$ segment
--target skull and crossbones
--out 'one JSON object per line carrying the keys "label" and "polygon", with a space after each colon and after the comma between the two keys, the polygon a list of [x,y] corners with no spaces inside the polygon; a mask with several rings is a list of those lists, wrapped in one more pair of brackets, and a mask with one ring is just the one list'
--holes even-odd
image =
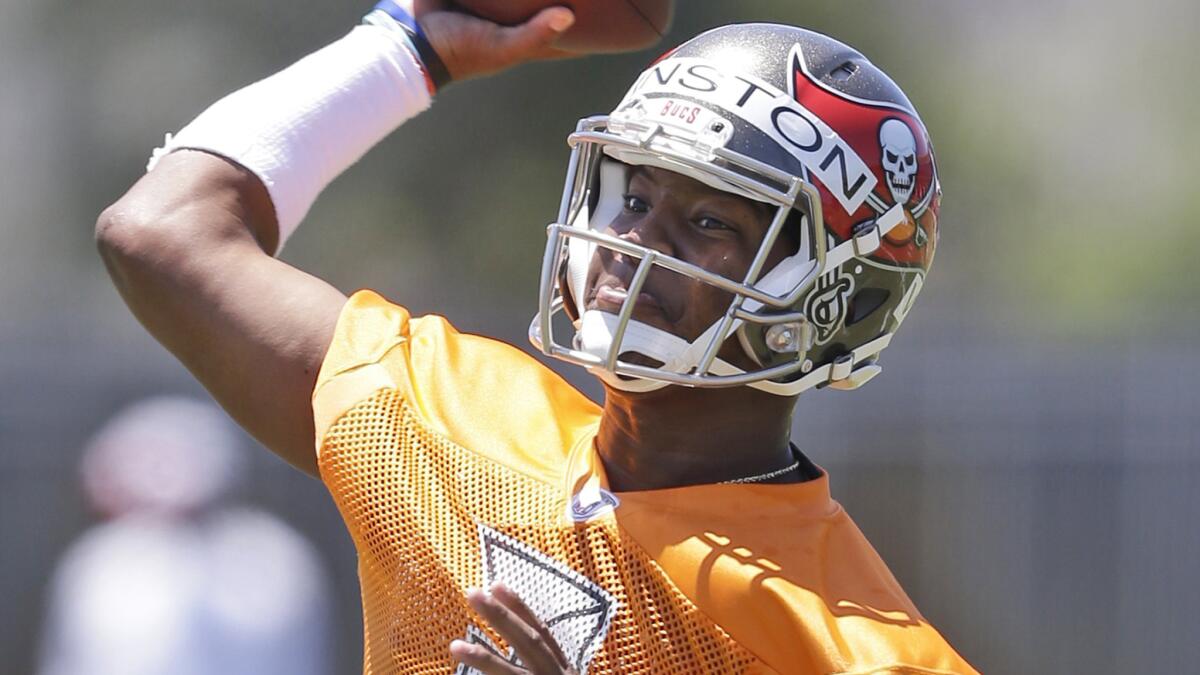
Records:
{"label": "skull and crossbones", "polygon": [[887,179],[887,183],[895,203],[906,204],[912,193],[917,172],[916,149],[916,140],[912,131],[906,123],[896,118],[890,118],[881,125],[879,131],[879,141],[881,149],[882,163]]}

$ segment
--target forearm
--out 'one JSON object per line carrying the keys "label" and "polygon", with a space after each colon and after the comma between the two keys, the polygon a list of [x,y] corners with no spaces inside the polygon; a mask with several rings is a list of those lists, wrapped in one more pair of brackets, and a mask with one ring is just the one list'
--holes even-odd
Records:
{"label": "forearm", "polygon": [[279,234],[279,246],[292,234],[324,188],[397,127],[429,106],[432,99],[422,65],[404,31],[396,21],[380,11],[368,16],[373,23],[358,26],[342,38],[304,58],[284,70],[240,90],[216,102],[156,151],[150,165],[152,171],[159,158],[179,149],[199,149],[228,159],[252,173],[267,190]]}
{"label": "forearm", "polygon": [[[97,243],[119,289],[138,318],[173,352],[180,353],[171,337],[183,320],[211,313],[213,304],[224,302],[215,290],[235,286],[231,277],[256,264],[285,276],[287,266],[265,264],[261,259],[277,251],[325,186],[395,128],[430,104],[426,81],[404,32],[393,25],[366,25],[276,74],[240,90],[215,103],[154,154],[149,173],[101,216],[97,225]],[[192,314],[183,318],[181,304]]]}
{"label": "forearm", "polygon": [[[100,217],[96,229],[97,244],[116,285],[138,320],[203,383],[226,410],[265,445],[311,474],[315,472],[312,413],[309,398],[345,296],[326,283],[272,257],[325,186],[388,133],[429,104],[429,87],[407,33],[375,14],[385,25],[364,26],[280,73],[220,100],[154,154],[151,171]],[[491,71],[546,54],[547,44],[565,27],[561,9],[547,10],[520,27],[503,27],[453,12],[434,12],[429,19],[442,25],[438,33],[442,46],[465,59],[445,64],[456,78]]]}
{"label": "forearm", "polygon": [[[433,38],[435,51],[398,2],[385,0],[350,34],[282,71],[220,100],[157,150],[150,163],[151,173],[102,217],[96,234],[112,260],[121,252],[159,256],[155,246],[198,237],[234,242],[224,236],[250,230],[262,249],[274,254],[296,227],[323,188],[395,128],[430,105],[432,81],[426,73],[448,73],[458,78],[499,70],[524,60],[559,55],[547,45],[572,22],[569,11],[551,7],[520,27],[502,27],[452,12],[434,12],[425,18],[439,27]],[[241,173],[210,163],[213,172],[190,175],[184,170],[174,180],[155,180],[153,167],[163,158],[180,149],[197,149],[222,157],[244,169]],[[241,215],[231,234],[213,230],[212,218],[183,216],[184,207]],[[121,231],[151,231],[155,236],[140,242],[108,243],[114,224],[122,224]],[[437,54],[443,52],[457,56],[445,64]],[[172,227],[146,227],[170,219]],[[423,62],[415,45],[423,45]],[[424,65],[432,58],[437,67]]]}
{"label": "forearm", "polygon": [[[196,237],[236,243],[248,229],[263,250],[273,254],[298,225],[323,188],[385,136],[430,105],[430,86],[408,30],[387,13],[375,10],[349,34],[275,74],[232,93],[213,104],[153,154],[145,177],[101,218],[97,233],[101,246],[112,254],[123,252],[159,256],[158,246],[169,246],[181,237],[194,245]],[[168,157],[177,150],[199,150],[227,159],[230,166],[198,156]],[[114,225],[139,232],[141,241],[114,240]],[[171,176],[156,176],[154,169],[166,157],[172,166]],[[218,229],[224,223],[233,229],[227,233]],[[232,216],[215,219],[210,212]]]}
{"label": "forearm", "polygon": [[200,289],[228,283],[227,276],[265,254],[273,254],[298,224],[324,187],[400,124],[430,105],[427,81],[406,34],[388,15],[376,12],[369,17],[374,23],[356,27],[351,33],[280,72],[233,93],[212,105],[155,153],[148,174],[99,218],[96,239],[120,292],[141,321],[174,352],[169,335],[179,319],[173,294],[207,297]]}
{"label": "forearm", "polygon": [[430,103],[424,75],[403,32],[391,26],[363,26],[281,72],[231,94],[202,113],[153,156],[150,171],[100,217],[96,229],[97,243],[116,286],[139,321],[196,376],[233,417],[266,445],[307,472],[314,473],[311,410],[307,402],[345,296],[324,282],[272,257],[326,185],[396,127]]}

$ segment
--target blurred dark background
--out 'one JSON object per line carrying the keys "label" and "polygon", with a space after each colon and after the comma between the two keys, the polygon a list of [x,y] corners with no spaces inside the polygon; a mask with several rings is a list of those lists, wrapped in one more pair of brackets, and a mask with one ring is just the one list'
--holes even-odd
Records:
{"label": "blurred dark background", "polygon": [[[936,146],[945,193],[939,255],[914,315],[883,358],[884,375],[859,393],[817,392],[802,396],[794,437],[832,475],[832,487],[930,621],[975,665],[987,673],[1184,673],[1200,664],[1200,457],[1200,272],[1200,206],[1195,185],[1200,157],[1199,4],[1189,0],[862,1],[679,0],[669,44],[723,22],[775,19],[827,32],[859,48],[897,80],[920,110]],[[274,71],[346,32],[366,8],[352,3],[288,3],[272,0],[0,2],[0,673],[33,672],[49,572],[71,541],[93,521],[79,492],[78,459],[85,440],[121,406],[149,394],[203,394],[183,369],[136,325],[108,281],[91,240],[95,216],[141,175],[150,151],[217,97]],[[282,257],[350,291],[370,286],[417,311],[444,314],[462,328],[522,344],[534,306],[545,224],[555,215],[567,154],[564,139],[578,117],[608,110],[657,50],[531,66],[498,77],[456,85],[328,189]],[[237,498],[275,512],[315,542],[336,585],[337,673],[360,670],[361,638],[354,551],[325,490],[245,440],[250,479]],[[594,396],[599,389],[572,371],[568,375]]]}

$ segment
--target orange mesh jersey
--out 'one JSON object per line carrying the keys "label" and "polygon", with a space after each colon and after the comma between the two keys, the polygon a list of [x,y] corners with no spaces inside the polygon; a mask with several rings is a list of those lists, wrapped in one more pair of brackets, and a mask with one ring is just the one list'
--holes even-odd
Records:
{"label": "orange mesh jersey", "polygon": [[713,485],[611,494],[592,444],[601,410],[543,365],[515,348],[493,340],[458,333],[440,316],[417,317],[369,292],[359,292],[347,302],[320,373],[313,398],[320,472],[346,523],[358,551],[364,621],[364,672],[370,675],[467,673],[448,656],[449,641],[462,637],[509,656],[507,645],[466,605],[465,590],[503,580],[544,620],[579,673],[655,674],[744,673],[975,673],[922,617],[852,521],[829,494],[827,477],[789,485]]}

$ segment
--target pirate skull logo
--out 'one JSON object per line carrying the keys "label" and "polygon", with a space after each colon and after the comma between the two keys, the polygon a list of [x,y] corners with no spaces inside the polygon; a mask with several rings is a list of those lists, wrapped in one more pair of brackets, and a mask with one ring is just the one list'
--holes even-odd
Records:
{"label": "pirate skull logo", "polygon": [[905,204],[911,195],[917,174],[916,140],[912,131],[906,123],[896,118],[889,118],[882,123],[879,130],[879,141],[881,149],[882,165],[886,174],[887,183],[895,203]]}

